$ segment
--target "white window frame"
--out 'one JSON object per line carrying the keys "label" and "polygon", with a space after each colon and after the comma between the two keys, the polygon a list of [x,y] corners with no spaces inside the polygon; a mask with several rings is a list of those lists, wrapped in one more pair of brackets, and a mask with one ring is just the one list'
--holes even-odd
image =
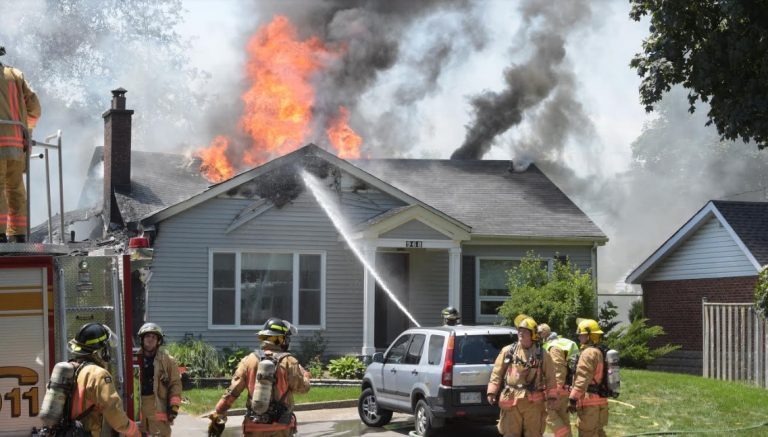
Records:
{"label": "white window frame", "polygon": [[[292,261],[293,273],[292,308],[292,318],[290,322],[298,321],[299,309],[299,255],[320,255],[320,325],[301,325],[293,323],[298,329],[311,331],[318,330],[324,330],[326,325],[326,251],[296,250],[277,249],[273,250],[265,249],[241,249],[217,248],[209,250],[208,275],[208,330],[250,330],[261,329],[264,325],[244,325],[240,324],[241,310],[241,264],[242,254],[266,254],[281,255],[290,254],[294,257]],[[216,325],[212,323],[213,313],[213,262],[214,254],[235,254],[235,325]]]}
{"label": "white window frame", "polygon": [[[510,297],[506,297],[502,299],[497,298],[481,297],[480,294],[480,265],[482,260],[522,261],[523,257],[505,256],[475,256],[475,320],[477,324],[484,323],[495,323],[501,321],[502,319],[498,314],[493,316],[481,314],[481,307],[480,305],[482,301],[505,301]],[[551,273],[553,269],[553,257],[542,257],[542,260],[547,261],[547,269],[548,273]]]}

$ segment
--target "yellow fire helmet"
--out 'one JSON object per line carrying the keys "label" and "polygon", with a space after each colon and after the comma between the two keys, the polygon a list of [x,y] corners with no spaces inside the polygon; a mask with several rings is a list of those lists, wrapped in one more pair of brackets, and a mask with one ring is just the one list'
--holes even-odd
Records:
{"label": "yellow fire helmet", "polygon": [[577,330],[576,334],[604,334],[600,327],[596,320],[590,319],[577,318],[576,322],[577,324]]}
{"label": "yellow fire helmet", "polygon": [[514,320],[514,326],[519,329],[526,329],[531,331],[533,340],[537,341],[539,338],[537,331],[537,324],[535,320],[531,317],[527,315],[523,314],[519,314]]}

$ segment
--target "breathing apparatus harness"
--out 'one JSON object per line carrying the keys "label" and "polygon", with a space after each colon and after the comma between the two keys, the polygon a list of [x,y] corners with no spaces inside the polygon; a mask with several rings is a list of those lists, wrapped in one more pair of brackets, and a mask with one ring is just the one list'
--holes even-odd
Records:
{"label": "breathing apparatus harness", "polygon": [[[504,357],[502,368],[502,382],[503,386],[501,392],[507,387],[515,389],[523,389],[531,392],[540,391],[544,392],[543,383],[543,376],[540,370],[543,360],[543,350],[541,346],[535,343],[531,346],[535,348],[533,353],[529,356],[527,360],[524,360],[517,355],[518,349],[520,346],[519,342],[515,342],[507,351]],[[528,384],[506,384],[506,375],[510,365],[520,365],[529,370],[534,369],[537,374],[533,381]]]}
{"label": "breathing apparatus harness", "polygon": [[91,433],[83,428],[81,420],[93,411],[95,404],[91,406],[74,418],[70,418],[70,413],[72,405],[72,397],[80,372],[87,366],[95,364],[88,361],[84,361],[78,364],[72,364],[76,367],[71,384],[67,384],[67,387],[63,387],[67,393],[62,415],[58,423],[51,428],[43,427],[40,433],[40,437],[90,437]]}
{"label": "breathing apparatus harness", "polygon": [[[282,360],[290,356],[290,352],[276,352],[278,353],[266,354],[260,358],[258,369],[257,380],[254,386],[254,393],[249,395],[246,405],[247,406],[246,419],[258,424],[269,424],[274,423],[287,424],[291,423],[294,411],[286,405],[285,400],[289,394],[289,390],[285,391],[280,398],[276,400],[274,394],[277,383],[277,370]],[[266,408],[258,408],[257,404],[261,397],[262,401],[268,395],[265,393],[261,393],[261,390],[268,390],[269,402]],[[274,373],[271,375],[261,375],[262,369],[272,367]],[[266,384],[260,381],[268,381],[272,384]]]}
{"label": "breathing apparatus harness", "polygon": [[[601,352],[603,360],[603,365],[602,378],[600,384],[590,384],[587,388],[587,392],[599,395],[600,397],[611,398],[617,398],[619,395],[618,386],[619,382],[618,375],[618,353],[614,350],[609,350],[609,348],[601,344],[591,344],[586,347],[593,347],[597,349]],[[611,351],[616,354],[616,362],[615,369],[611,363],[608,356]],[[617,381],[613,381],[613,385],[609,379],[610,375],[615,375]]]}

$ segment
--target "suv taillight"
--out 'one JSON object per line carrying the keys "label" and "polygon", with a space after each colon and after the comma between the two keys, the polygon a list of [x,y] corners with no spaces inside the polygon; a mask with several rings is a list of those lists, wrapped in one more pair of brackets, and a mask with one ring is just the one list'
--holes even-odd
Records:
{"label": "suv taillight", "polygon": [[441,379],[441,384],[445,386],[452,386],[452,377],[454,361],[453,359],[454,343],[455,336],[452,333],[448,338]]}

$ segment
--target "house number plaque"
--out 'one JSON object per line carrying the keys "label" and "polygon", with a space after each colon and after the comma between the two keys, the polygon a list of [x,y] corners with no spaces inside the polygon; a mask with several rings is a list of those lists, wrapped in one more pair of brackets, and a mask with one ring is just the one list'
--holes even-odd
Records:
{"label": "house number plaque", "polygon": [[415,240],[411,241],[407,240],[405,242],[405,247],[408,248],[422,248],[422,241]]}

